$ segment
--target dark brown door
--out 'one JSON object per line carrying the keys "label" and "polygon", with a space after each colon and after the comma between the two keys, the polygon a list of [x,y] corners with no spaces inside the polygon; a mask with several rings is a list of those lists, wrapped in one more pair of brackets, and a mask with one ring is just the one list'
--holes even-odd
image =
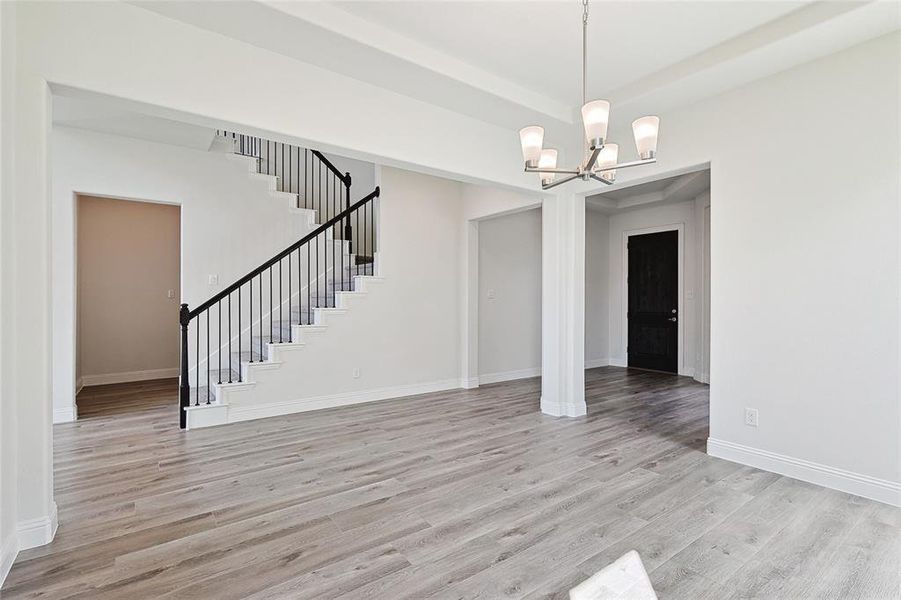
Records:
{"label": "dark brown door", "polygon": [[678,337],[678,231],[667,231],[658,233],[630,236],[628,240],[628,366],[677,373]]}

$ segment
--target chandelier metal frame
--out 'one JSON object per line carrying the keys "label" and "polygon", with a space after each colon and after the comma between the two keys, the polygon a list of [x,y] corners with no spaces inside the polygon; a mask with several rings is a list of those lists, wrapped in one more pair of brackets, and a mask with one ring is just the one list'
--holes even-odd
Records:
{"label": "chandelier metal frame", "polygon": [[[556,150],[548,149],[553,152],[552,165],[545,166],[536,158],[527,156],[526,143],[522,136],[526,129],[540,129],[539,147],[543,140],[543,128],[537,127],[525,128],[520,133],[523,144],[524,166],[525,172],[541,174],[542,189],[547,190],[577,179],[585,181],[594,180],[607,185],[615,184],[615,170],[651,164],[656,162],[657,129],[659,122],[658,117],[644,117],[633,122],[633,129],[639,151],[639,160],[620,163],[599,165],[598,161],[604,148],[609,145],[604,136],[584,138],[585,148],[583,152],[584,160],[577,168],[556,168]],[[583,0],[582,31],[582,87],[583,119],[585,119],[585,108],[587,104],[587,46],[588,0]],[[644,144],[639,140],[639,122],[644,122]],[[604,115],[604,129],[606,132],[606,121],[610,112]],[[556,175],[566,176],[556,180]],[[589,126],[586,122],[586,132]],[[649,122],[651,130],[647,129]],[[649,130],[651,137],[647,138]]]}

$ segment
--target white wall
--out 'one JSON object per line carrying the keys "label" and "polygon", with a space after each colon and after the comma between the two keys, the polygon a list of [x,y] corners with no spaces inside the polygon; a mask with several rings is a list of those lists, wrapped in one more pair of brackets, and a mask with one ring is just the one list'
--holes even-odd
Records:
{"label": "white wall", "polygon": [[694,374],[700,332],[696,301],[699,271],[694,202],[688,201],[680,203],[622,212],[609,216],[609,348],[611,364],[627,367],[626,345],[627,329],[625,325],[626,303],[624,239],[627,233],[665,226],[678,226],[682,227],[680,277],[682,287],[679,317],[679,340],[681,360],[677,366],[679,374],[690,376]]}
{"label": "white wall", "polygon": [[609,365],[610,352],[609,325],[610,304],[609,279],[610,264],[609,233],[610,219],[605,213],[589,209],[586,213],[585,255],[585,360],[587,368]]}
{"label": "white wall", "polygon": [[[623,179],[653,177],[710,162],[711,170],[711,453],[865,495],[901,504],[901,403],[899,399],[899,114],[900,35],[896,33],[798,67],[703,102],[662,115],[658,165],[638,174],[623,172]],[[744,407],[759,409],[759,427],[744,426]],[[629,139],[627,130],[613,131],[610,139]]]}
{"label": "white wall", "polygon": [[313,408],[357,401],[460,387],[460,297],[459,293],[461,186],[458,182],[391,168],[382,168],[380,179],[382,194],[378,200],[381,219],[381,245],[377,256],[378,274],[384,279],[366,284],[366,296],[349,298],[352,307],[324,316],[327,331],[306,334],[304,346],[277,349],[283,366],[276,371],[265,369],[253,372],[253,386],[228,390],[229,414],[276,415],[280,405],[290,404]]}
{"label": "white wall", "polygon": [[538,208],[479,221],[479,262],[478,266],[479,290],[479,379],[481,384],[540,374],[541,356],[541,213]]}
{"label": "white wall", "polygon": [[[181,301],[195,306],[309,231],[307,214],[290,212],[290,201],[269,195],[267,183],[251,177],[247,162],[222,153],[210,152],[63,127],[54,127],[52,135],[53,231],[52,241],[53,271],[54,416],[57,422],[74,419],[74,391],[76,387],[74,344],[75,312],[75,197],[77,193],[177,204],[182,208]],[[218,285],[210,285],[208,275],[218,275]],[[362,165],[371,171],[373,165]]]}
{"label": "white wall", "polygon": [[14,171],[13,150],[15,146],[14,78],[16,41],[15,16],[16,5],[10,2],[0,3],[0,132],[0,217],[0,342],[0,452],[0,585],[7,574],[18,551],[17,526],[18,517],[17,502],[17,399],[14,379],[15,373],[14,348],[10,341],[14,339],[15,323],[14,297],[13,293],[15,260],[13,205],[11,199],[14,192],[13,179]]}

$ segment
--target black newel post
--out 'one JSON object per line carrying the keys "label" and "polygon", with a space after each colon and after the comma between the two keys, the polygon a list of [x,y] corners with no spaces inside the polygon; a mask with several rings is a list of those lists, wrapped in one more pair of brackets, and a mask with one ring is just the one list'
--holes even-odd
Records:
{"label": "black newel post", "polygon": [[190,405],[190,391],[188,371],[188,328],[190,320],[190,314],[187,304],[181,304],[180,315],[181,341],[180,364],[179,405],[179,418],[180,428],[186,428],[187,413],[185,409]]}
{"label": "black newel post", "polygon": [[[353,254],[354,250],[353,245],[351,219],[349,212],[346,217],[345,226],[344,237],[349,243],[349,253]],[[350,172],[345,172],[345,189],[346,195],[345,210],[350,209],[351,199],[351,191],[350,193],[352,179]]]}

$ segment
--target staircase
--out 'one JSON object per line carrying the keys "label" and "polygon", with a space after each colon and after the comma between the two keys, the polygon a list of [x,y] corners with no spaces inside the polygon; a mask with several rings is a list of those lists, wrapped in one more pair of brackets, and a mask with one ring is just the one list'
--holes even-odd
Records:
{"label": "staircase", "polygon": [[[179,420],[181,428],[195,428],[296,411],[285,407],[285,394],[291,395],[294,377],[286,377],[284,386],[278,387],[279,370],[296,368],[303,360],[302,351],[312,340],[326,331],[329,315],[343,314],[354,298],[364,297],[370,286],[378,284],[375,222],[379,187],[352,203],[352,174],[340,172],[328,158],[318,151],[231,132],[219,131],[212,148],[242,157],[252,166],[249,176],[268,180],[270,193],[288,197],[295,208],[310,211],[312,231],[193,309],[182,303],[180,314],[181,343]],[[260,375],[264,372],[269,392],[256,390]],[[266,406],[272,401],[281,402],[279,407]],[[273,384],[281,393],[272,393]]]}

